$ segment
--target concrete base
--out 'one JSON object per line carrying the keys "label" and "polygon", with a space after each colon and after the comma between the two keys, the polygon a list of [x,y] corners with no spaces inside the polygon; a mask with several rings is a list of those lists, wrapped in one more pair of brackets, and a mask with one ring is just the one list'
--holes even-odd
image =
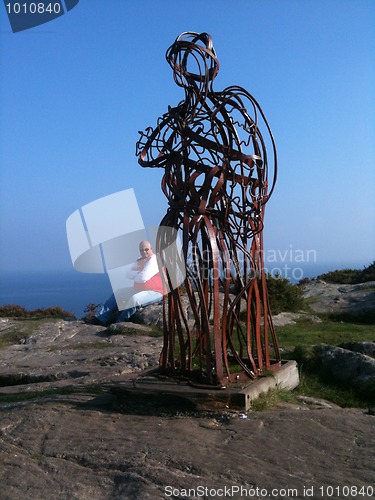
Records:
{"label": "concrete base", "polygon": [[277,371],[266,377],[261,378],[248,385],[241,391],[238,394],[238,395],[246,412],[251,408],[251,403],[262,394],[266,393],[272,389],[287,389],[291,390],[299,385],[299,375],[297,362],[293,360],[287,362]]}
{"label": "concrete base", "polygon": [[116,384],[112,383],[110,385],[112,392],[121,397],[133,396],[154,397],[159,397],[161,404],[163,398],[180,400],[184,399],[194,403],[198,407],[206,409],[230,409],[244,411],[250,410],[252,402],[261,395],[272,389],[293,389],[299,385],[299,375],[296,361],[286,361],[279,370],[257,380],[246,383],[232,384],[225,388],[198,387],[191,384],[188,380],[162,376],[157,369],[148,370],[137,375],[120,381]]}

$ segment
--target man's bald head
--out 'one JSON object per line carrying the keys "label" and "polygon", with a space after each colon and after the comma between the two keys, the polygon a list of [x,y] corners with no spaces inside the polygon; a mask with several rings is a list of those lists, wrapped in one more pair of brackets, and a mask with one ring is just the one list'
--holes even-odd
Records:
{"label": "man's bald head", "polygon": [[139,246],[139,250],[142,257],[148,259],[152,257],[153,253],[152,247],[149,241],[148,240],[144,240],[140,242]]}

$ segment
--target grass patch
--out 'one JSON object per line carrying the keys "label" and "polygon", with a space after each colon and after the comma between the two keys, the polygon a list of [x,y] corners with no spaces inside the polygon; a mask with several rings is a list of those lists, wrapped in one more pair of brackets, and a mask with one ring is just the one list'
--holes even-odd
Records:
{"label": "grass patch", "polygon": [[263,411],[275,409],[280,405],[285,403],[301,405],[301,402],[297,396],[306,396],[318,399],[322,399],[332,403],[342,408],[361,408],[365,409],[374,406],[374,401],[369,398],[357,394],[353,388],[333,383],[331,380],[326,379],[320,374],[302,368],[300,375],[300,385],[292,391],[276,389],[271,390],[267,393],[261,395],[251,403],[251,411]]}
{"label": "grass patch", "polygon": [[347,312],[335,313],[327,315],[327,319],[331,320],[335,322],[341,322],[356,324],[375,325],[375,309],[371,309],[373,310],[369,310],[357,312]]}
{"label": "grass patch", "polygon": [[21,331],[13,330],[0,334],[0,349],[3,349],[11,345],[19,344],[22,340],[24,340],[27,335]]}
{"label": "grass patch", "polygon": [[300,372],[300,385],[292,392],[297,395],[301,395],[324,399],[344,408],[348,407],[365,408],[374,406],[375,402],[367,394],[360,394],[353,388],[334,381],[324,373],[315,355],[313,346],[323,343],[335,346],[345,342],[375,341],[375,325],[336,322],[326,319],[321,323],[313,323],[303,318],[295,324],[277,328],[277,332],[279,344],[288,350],[283,355],[283,360],[292,359],[297,361]]}
{"label": "grass patch", "polygon": [[149,334],[150,337],[154,337],[156,338],[163,337],[164,334],[162,329],[155,325],[150,325],[151,330]]}
{"label": "grass patch", "polygon": [[265,394],[260,394],[258,398],[251,402],[251,411],[263,411],[272,409],[283,403],[299,404],[299,402],[294,391],[290,391],[285,389],[272,389]]}
{"label": "grass patch", "polygon": [[277,334],[279,345],[288,349],[292,349],[298,346],[306,347],[321,343],[333,345],[337,345],[343,342],[354,341],[375,341],[375,324],[342,323],[326,319],[321,323],[314,323],[307,319],[300,319],[296,324],[286,325],[281,327],[277,327]]}
{"label": "grass patch", "polygon": [[358,395],[353,388],[336,384],[331,380],[327,379],[324,375],[311,371],[305,370],[302,368],[300,376],[300,384],[293,392],[294,394],[323,399],[331,402],[343,408],[367,408],[374,405],[374,401],[364,396]]}

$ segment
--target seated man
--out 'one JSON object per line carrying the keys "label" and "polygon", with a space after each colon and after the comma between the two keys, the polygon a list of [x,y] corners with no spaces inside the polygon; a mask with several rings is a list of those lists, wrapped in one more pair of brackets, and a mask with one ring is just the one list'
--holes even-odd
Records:
{"label": "seated man", "polygon": [[131,267],[127,274],[127,278],[133,280],[134,294],[125,301],[123,309],[119,312],[114,294],[109,298],[95,316],[95,322],[105,325],[109,324],[115,321],[118,322],[128,321],[131,316],[140,308],[162,300],[163,296],[163,286],[155,254],[153,254],[152,247],[149,241],[145,240],[140,242],[139,249],[141,256]]}

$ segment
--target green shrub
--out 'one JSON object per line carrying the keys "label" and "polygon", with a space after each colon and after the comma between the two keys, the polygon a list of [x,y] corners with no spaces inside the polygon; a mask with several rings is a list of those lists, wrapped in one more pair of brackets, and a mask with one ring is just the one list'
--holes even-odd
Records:
{"label": "green shrub", "polygon": [[373,263],[366,267],[361,271],[361,282],[364,282],[375,281],[375,261],[373,261]]}
{"label": "green shrub", "polygon": [[6,305],[0,306],[0,317],[17,318],[21,319],[40,318],[52,317],[55,318],[69,318],[74,319],[75,317],[73,314],[65,310],[58,306],[51,307],[47,308],[40,308],[30,311],[18,305],[14,305]]}
{"label": "green shrub", "polygon": [[41,318],[45,317],[62,318],[75,318],[75,316],[71,313],[63,309],[59,306],[53,306],[55,307],[44,308],[40,308],[29,312],[30,316],[30,317]]}
{"label": "green shrub", "polygon": [[91,303],[87,305],[84,310],[84,315],[82,319],[83,321],[88,322],[92,321],[99,310],[100,308],[100,304],[97,304]]}
{"label": "green shrub", "polygon": [[271,311],[273,315],[282,312],[297,312],[304,308],[305,304],[302,295],[302,290],[299,286],[291,284],[289,280],[281,277],[268,274],[266,278]]}
{"label": "green shrub", "polygon": [[25,318],[27,318],[28,313],[26,309],[18,305],[11,305],[13,304],[9,305],[0,306],[0,317]]}
{"label": "green shrub", "polygon": [[371,281],[375,281],[375,260],[373,263],[366,267],[362,270],[354,269],[347,269],[337,270],[322,274],[318,276],[318,278],[329,283],[338,284],[351,284],[362,283]]}

